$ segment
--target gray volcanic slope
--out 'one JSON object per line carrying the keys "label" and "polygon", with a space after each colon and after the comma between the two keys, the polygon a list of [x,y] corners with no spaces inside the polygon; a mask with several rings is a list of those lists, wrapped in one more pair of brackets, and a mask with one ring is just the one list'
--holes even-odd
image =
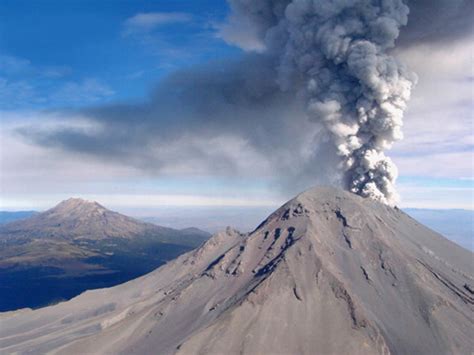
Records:
{"label": "gray volcanic slope", "polygon": [[61,354],[92,353],[155,354],[300,354],[469,354],[474,350],[473,317],[473,254],[421,225],[399,210],[332,188],[316,188],[299,195],[276,211],[252,233],[244,235],[232,230],[217,234],[198,249],[188,253],[147,275],[116,287],[87,292],[68,302],[33,311],[26,310],[0,314],[0,352],[41,353],[50,351]]}

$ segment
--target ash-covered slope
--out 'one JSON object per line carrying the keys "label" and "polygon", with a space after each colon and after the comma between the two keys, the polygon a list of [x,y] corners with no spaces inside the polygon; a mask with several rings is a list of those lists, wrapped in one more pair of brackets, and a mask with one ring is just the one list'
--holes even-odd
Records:
{"label": "ash-covered slope", "polygon": [[68,302],[39,310],[2,314],[0,318],[0,352],[46,352],[54,349],[59,353],[155,353],[210,354],[214,353],[275,354],[388,354],[469,354],[474,347],[472,314],[474,307],[472,254],[419,224],[401,211],[333,188],[316,188],[303,193],[280,208],[249,235],[243,235],[231,230],[216,235],[195,251],[188,253],[147,275],[117,287],[88,292]]}

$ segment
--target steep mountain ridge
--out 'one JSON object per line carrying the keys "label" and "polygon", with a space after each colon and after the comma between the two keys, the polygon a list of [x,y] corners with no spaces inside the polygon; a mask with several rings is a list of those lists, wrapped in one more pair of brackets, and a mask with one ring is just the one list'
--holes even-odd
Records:
{"label": "steep mountain ridge", "polygon": [[25,352],[34,349],[39,353],[55,349],[59,353],[95,352],[132,353],[198,353],[249,353],[394,354],[417,353],[430,354],[469,353],[474,345],[472,337],[474,303],[472,254],[421,225],[399,210],[332,188],[316,188],[297,196],[268,217],[254,232],[244,235],[230,229],[216,235],[196,250],[186,254],[149,274],[117,287],[89,292],[63,304],[34,311],[7,314],[0,318],[0,350]]}

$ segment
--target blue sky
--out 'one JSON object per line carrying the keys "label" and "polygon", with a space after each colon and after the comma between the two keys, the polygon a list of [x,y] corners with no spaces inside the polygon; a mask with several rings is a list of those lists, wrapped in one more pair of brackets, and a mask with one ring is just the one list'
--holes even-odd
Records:
{"label": "blue sky", "polygon": [[[97,129],[81,109],[109,105],[145,102],[167,77],[173,73],[208,63],[225,63],[245,55],[244,51],[223,38],[219,31],[220,25],[225,22],[229,9],[226,1],[212,0],[134,1],[106,0],[46,0],[40,1],[4,0],[0,3],[0,125],[1,209],[45,208],[66,197],[81,196],[120,206],[186,205],[275,206],[292,196],[288,192],[278,190],[271,167],[262,167],[263,174],[212,174],[212,167],[204,172],[177,166],[159,173],[141,168],[141,164],[126,164],[47,146],[39,146],[18,134],[18,129],[27,126],[42,131],[70,125],[88,132]],[[420,79],[407,112],[405,122],[405,140],[398,143],[390,153],[400,170],[398,185],[402,198],[402,207],[473,208],[473,172],[472,71],[472,40],[464,37],[444,44],[434,43],[415,45],[395,51],[397,56],[417,72]],[[249,172],[267,163],[240,140],[231,141],[225,155],[239,160],[239,169]],[[208,141],[211,147],[225,142],[217,136]]]}
{"label": "blue sky", "polygon": [[[225,16],[228,7],[224,1],[122,1],[118,0],[98,1],[71,0],[65,1],[28,1],[0,1],[0,69],[2,76],[23,91],[12,100],[2,99],[2,107],[10,110],[41,109],[63,106],[95,104],[113,100],[131,100],[142,99],[163,75],[179,68],[234,54],[239,51],[213,36],[213,24]],[[126,21],[140,14],[152,14],[157,12],[171,14],[187,14],[185,21],[170,22],[164,25],[134,26]],[[23,90],[19,83],[24,83]]]}

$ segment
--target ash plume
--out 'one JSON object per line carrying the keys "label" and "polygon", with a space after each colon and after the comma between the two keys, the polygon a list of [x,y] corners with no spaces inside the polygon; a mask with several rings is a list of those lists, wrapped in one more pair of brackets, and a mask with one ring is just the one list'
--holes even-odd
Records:
{"label": "ash plume", "polygon": [[231,11],[226,21],[219,26],[217,37],[244,50],[241,57],[178,70],[162,80],[145,101],[133,103],[121,103],[85,108],[79,112],[84,119],[93,122],[90,129],[61,123],[56,129],[34,126],[22,127],[18,132],[35,144],[83,155],[110,163],[130,166],[152,176],[180,176],[184,175],[241,178],[264,178],[288,196],[316,184],[338,185],[358,194],[376,199],[391,205],[396,204],[397,196],[394,186],[398,170],[385,152],[402,136],[403,114],[417,78],[394,58],[393,54],[419,44],[442,43],[470,34],[473,1],[465,0],[228,0]]}
{"label": "ash plume", "polygon": [[396,141],[402,138],[402,119],[415,77],[394,59],[388,52],[393,47],[401,26],[407,25],[409,9],[401,0],[378,1],[372,0],[326,0],[260,1],[232,0],[231,4],[237,16],[242,16],[252,20],[256,32],[269,52],[278,57],[278,82],[282,90],[296,90],[304,96],[307,103],[306,111],[310,121],[322,122],[341,158],[339,165],[343,172],[343,184],[345,188],[357,194],[379,200],[393,206],[398,200],[394,185],[397,175],[397,168],[384,152]]}

